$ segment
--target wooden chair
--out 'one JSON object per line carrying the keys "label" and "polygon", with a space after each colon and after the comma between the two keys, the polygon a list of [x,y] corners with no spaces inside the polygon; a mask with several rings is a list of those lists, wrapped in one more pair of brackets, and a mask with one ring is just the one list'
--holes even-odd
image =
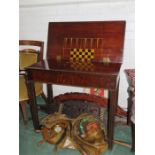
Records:
{"label": "wooden chair", "polygon": [[[44,42],[40,41],[24,40],[20,40],[19,43],[20,50],[19,51],[19,101],[20,109],[21,109],[24,121],[24,123],[27,123],[28,117],[27,119],[26,104],[28,103],[29,99],[27,89],[26,76],[25,68],[33,64],[42,59],[43,59],[43,56]],[[45,100],[46,102],[46,97],[43,92],[43,85],[40,83],[36,82],[35,85],[35,90],[36,96],[37,96],[41,95]]]}
{"label": "wooden chair", "polygon": [[129,95],[128,100],[128,104],[127,119],[127,124],[130,125],[131,125],[132,137],[132,151],[135,151],[135,69],[125,69],[125,73],[127,78],[128,86],[129,84],[128,89],[128,93]]}

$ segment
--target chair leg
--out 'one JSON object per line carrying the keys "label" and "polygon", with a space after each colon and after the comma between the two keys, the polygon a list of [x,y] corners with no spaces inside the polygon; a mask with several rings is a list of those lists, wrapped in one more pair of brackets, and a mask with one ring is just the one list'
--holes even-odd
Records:
{"label": "chair leg", "polygon": [[132,146],[131,150],[134,151],[135,151],[135,124],[131,122],[131,126],[132,134]]}
{"label": "chair leg", "polygon": [[20,108],[22,112],[24,123],[25,124],[27,124],[28,118],[26,108],[26,103],[24,102],[19,104],[20,106]]}

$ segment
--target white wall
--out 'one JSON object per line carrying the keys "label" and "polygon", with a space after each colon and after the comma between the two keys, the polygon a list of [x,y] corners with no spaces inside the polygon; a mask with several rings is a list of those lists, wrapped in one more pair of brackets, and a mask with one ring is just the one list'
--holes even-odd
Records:
{"label": "white wall", "polygon": [[[134,68],[135,63],[134,52],[134,12],[134,0],[76,0],[36,0],[32,1],[28,0],[20,0],[20,26],[19,24],[20,30],[20,34],[19,39],[26,39],[43,40],[45,43],[45,52],[46,50],[47,38],[48,22],[55,21],[83,21],[116,20],[126,20],[126,31],[124,51],[124,61],[122,66],[120,75],[121,79],[120,82],[119,101],[119,105],[125,108],[127,105],[127,83],[126,78],[123,71],[126,68]],[[75,91],[82,91],[82,88],[72,87],[58,86],[54,86],[54,95],[58,95],[60,93]],[[44,57],[45,59],[45,54]]]}

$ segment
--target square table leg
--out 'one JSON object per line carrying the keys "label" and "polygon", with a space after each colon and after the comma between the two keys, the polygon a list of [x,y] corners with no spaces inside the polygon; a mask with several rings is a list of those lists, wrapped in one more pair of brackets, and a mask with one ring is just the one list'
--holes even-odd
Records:
{"label": "square table leg", "polygon": [[44,105],[40,105],[40,109],[44,111],[45,113],[50,114],[58,111],[59,105],[54,102],[53,93],[53,88],[51,83],[48,83],[47,86],[47,103]]}
{"label": "square table leg", "polygon": [[47,98],[48,102],[48,106],[49,106],[54,102],[53,99],[53,89],[52,84],[47,84],[47,96],[48,94]]}
{"label": "square table leg", "polygon": [[117,90],[110,90],[109,92],[109,96],[108,111],[108,143],[109,149],[112,149],[113,145],[114,130],[114,126],[115,112],[117,104],[117,94],[118,94]]}
{"label": "square table leg", "polygon": [[30,102],[30,108],[32,117],[33,125],[35,130],[40,130],[41,128],[40,123],[39,125],[38,110],[37,106],[36,97],[34,83],[32,80],[28,80],[27,82],[28,90],[28,94]]}

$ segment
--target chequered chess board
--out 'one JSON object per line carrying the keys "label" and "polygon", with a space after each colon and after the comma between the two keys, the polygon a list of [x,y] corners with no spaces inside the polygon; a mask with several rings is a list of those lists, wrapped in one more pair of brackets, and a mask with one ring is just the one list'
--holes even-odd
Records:
{"label": "chequered chess board", "polygon": [[91,62],[94,58],[94,49],[79,49],[73,48],[75,49],[71,49],[70,54],[70,61],[73,62],[77,61],[80,62]]}
{"label": "chequered chess board", "polygon": [[89,62],[81,62],[75,61],[71,61],[71,63],[70,67],[74,69],[74,70],[85,71],[93,71],[94,70],[94,66],[93,63]]}

